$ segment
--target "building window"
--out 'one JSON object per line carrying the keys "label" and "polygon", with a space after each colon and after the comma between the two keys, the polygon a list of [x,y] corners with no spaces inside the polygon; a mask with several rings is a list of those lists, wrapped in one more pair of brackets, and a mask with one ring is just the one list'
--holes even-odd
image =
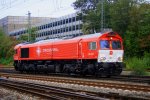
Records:
{"label": "building window", "polygon": [[57,22],[55,22],[55,26],[57,26]]}
{"label": "building window", "polygon": [[68,23],[68,19],[66,19],[66,25]]}
{"label": "building window", "polygon": [[80,35],[83,35],[83,33],[80,33]]}
{"label": "building window", "polygon": [[61,25],[62,25],[63,21],[61,19],[60,24]]}
{"label": "building window", "polygon": [[72,17],[72,22],[75,22],[75,17]]}
{"label": "building window", "polygon": [[41,30],[41,26],[39,26],[39,30]]}
{"label": "building window", "polygon": [[48,32],[45,32],[46,37],[48,34]]}
{"label": "building window", "polygon": [[64,32],[63,31],[63,28],[61,28],[60,33]]}
{"label": "building window", "polygon": [[48,24],[47,25],[46,23],[45,28],[48,28]]}
{"label": "building window", "polygon": [[75,26],[72,26],[72,30],[74,31],[75,30]]}
{"label": "building window", "polygon": [[71,23],[71,18],[69,18],[69,23]]}
{"label": "building window", "polygon": [[53,34],[55,34],[55,30],[53,30]]}
{"label": "building window", "polygon": [[60,21],[56,22],[59,24],[57,25],[60,25]]}
{"label": "building window", "polygon": [[44,26],[42,24],[41,28],[44,29]]}
{"label": "building window", "polygon": [[76,30],[80,29],[79,28],[79,25],[76,25]]}
{"label": "building window", "polygon": [[65,24],[65,18],[63,21],[63,24]]}
{"label": "building window", "polygon": [[51,27],[49,22],[48,27],[49,29]]}
{"label": "building window", "polygon": [[68,27],[66,27],[66,32],[68,32]]}
{"label": "building window", "polygon": [[71,31],[71,25],[69,28],[69,31]]}
{"label": "building window", "polygon": [[56,35],[58,32],[57,28],[55,31]]}
{"label": "building window", "polygon": [[63,28],[63,32],[65,32],[65,28]]}
{"label": "building window", "polygon": [[60,29],[58,29],[58,33],[60,33]]}
{"label": "building window", "polygon": [[50,23],[50,27],[52,27],[52,23]]}
{"label": "building window", "polygon": [[55,26],[55,23],[53,21],[53,26]]}
{"label": "building window", "polygon": [[46,27],[46,25],[43,25],[43,29],[47,28]]}

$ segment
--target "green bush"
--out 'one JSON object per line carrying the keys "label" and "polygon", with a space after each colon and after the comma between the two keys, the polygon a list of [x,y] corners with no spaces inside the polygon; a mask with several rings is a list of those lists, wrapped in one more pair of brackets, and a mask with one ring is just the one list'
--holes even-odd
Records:
{"label": "green bush", "polygon": [[146,69],[150,69],[150,53],[145,52],[144,55],[143,61],[144,60],[145,61],[145,65]]}
{"label": "green bush", "polygon": [[5,59],[6,58],[1,58],[0,61],[1,64],[6,65],[13,65],[13,58],[12,57]]}
{"label": "green bush", "polygon": [[131,70],[134,72],[131,74],[136,75],[147,75],[146,71],[148,71],[146,70],[150,68],[150,53],[145,53],[143,57],[142,58],[132,57],[134,58],[129,58],[126,62],[127,66],[127,70]]}
{"label": "green bush", "polygon": [[14,47],[18,42],[17,40],[13,38],[6,35],[0,27],[0,41],[1,39],[0,46],[0,63],[4,65],[12,65],[13,61]]}

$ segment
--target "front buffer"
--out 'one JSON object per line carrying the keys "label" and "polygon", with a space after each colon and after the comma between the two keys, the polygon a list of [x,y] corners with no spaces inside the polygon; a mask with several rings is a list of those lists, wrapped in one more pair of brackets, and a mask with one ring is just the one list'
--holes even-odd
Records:
{"label": "front buffer", "polygon": [[115,76],[120,75],[122,71],[125,66],[125,64],[121,62],[117,63],[119,62],[116,63],[114,62],[105,63],[107,62],[103,63],[98,63],[98,74],[100,75],[111,76]]}

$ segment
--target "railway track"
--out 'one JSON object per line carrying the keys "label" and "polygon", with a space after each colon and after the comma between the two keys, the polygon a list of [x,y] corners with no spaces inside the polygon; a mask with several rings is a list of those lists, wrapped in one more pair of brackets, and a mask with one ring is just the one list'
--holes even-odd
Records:
{"label": "railway track", "polygon": [[112,80],[121,81],[130,82],[143,83],[145,83],[150,84],[150,76],[140,76],[126,75],[122,75],[118,76],[113,76],[109,79]]}
{"label": "railway track", "polygon": [[[39,75],[43,75],[47,76],[48,75],[52,76],[61,77],[63,76],[66,77],[81,78],[89,79],[102,80],[106,80],[117,81],[128,82],[141,83],[145,83],[150,84],[150,76],[139,76],[127,75],[113,76],[109,78],[104,77],[100,77],[88,76],[83,77],[75,75],[76,76],[65,75],[67,74],[60,74],[62,75],[58,74],[37,74]],[[9,73],[18,74],[20,73],[16,71],[12,68],[0,68],[0,72],[5,73]]]}
{"label": "railway track", "polygon": [[108,88],[112,88],[126,90],[135,91],[150,92],[150,86],[148,85],[143,85],[133,84],[129,84],[114,82],[96,81],[98,80],[93,81],[93,80],[82,79],[72,78],[57,77],[47,76],[41,76],[33,75],[17,74],[1,73],[0,72],[0,76],[6,77],[9,78],[9,77],[14,78],[26,79],[37,80],[43,81],[54,82],[60,83],[71,84],[81,85],[86,86],[101,87]]}
{"label": "railway track", "polygon": [[99,96],[97,95],[99,94],[93,94],[83,91],[85,92],[77,91],[73,90],[64,88],[54,87],[45,85],[37,84],[33,83],[25,82],[14,81],[6,79],[0,79],[0,84],[3,86],[11,88],[24,92],[31,93],[31,94],[39,96],[43,98],[55,100],[88,100],[86,99],[91,100],[108,100]]}
{"label": "railway track", "polygon": [[148,99],[136,97],[124,96],[118,94],[112,93],[103,93],[97,92],[99,93],[91,92],[84,91],[78,90],[68,89],[64,88],[56,87],[34,83],[28,82],[13,81],[8,79],[2,79],[1,77],[0,82],[1,85],[0,86],[2,86],[13,89],[23,92],[30,93],[33,95],[36,95],[43,99],[44,97],[44,99],[57,100],[109,100],[111,99],[116,100],[114,99],[123,100],[148,100]]}

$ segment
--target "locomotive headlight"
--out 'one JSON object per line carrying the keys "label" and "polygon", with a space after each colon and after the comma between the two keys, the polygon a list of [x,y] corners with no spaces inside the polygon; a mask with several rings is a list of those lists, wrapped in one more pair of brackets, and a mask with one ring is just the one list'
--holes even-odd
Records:
{"label": "locomotive headlight", "polygon": [[105,61],[106,59],[106,57],[102,57],[101,56],[100,61]]}
{"label": "locomotive headlight", "polygon": [[123,61],[123,58],[122,57],[118,57],[118,61]]}

